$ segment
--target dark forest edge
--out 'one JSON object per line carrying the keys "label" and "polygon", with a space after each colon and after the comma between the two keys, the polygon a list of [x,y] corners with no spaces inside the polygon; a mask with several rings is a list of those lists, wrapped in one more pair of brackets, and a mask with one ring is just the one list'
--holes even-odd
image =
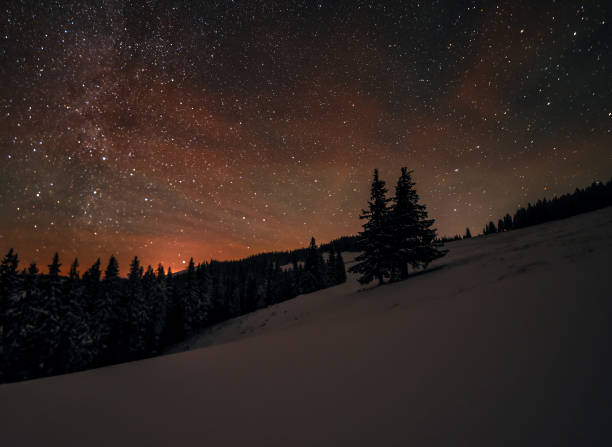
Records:
{"label": "dark forest edge", "polygon": [[187,338],[208,326],[294,297],[345,282],[346,274],[342,253],[331,243],[318,248],[313,237],[309,248],[292,251],[259,254],[239,261],[212,261],[195,265],[192,258],[186,271],[173,274],[160,265],[154,270],[150,265],[144,270],[137,257],[133,259],[127,279],[119,277],[119,267],[115,258],[111,256],[103,274],[99,258],[81,277],[77,259],[70,265],[68,276],[60,276],[62,264],[56,253],[46,274],[41,274],[35,263],[20,271],[18,255],[11,249],[0,264],[0,383],[24,380],[72,372],[155,356],[163,352],[166,348]]}
{"label": "dark forest edge", "polygon": [[[612,178],[607,183],[595,182],[584,188],[577,188],[574,192],[550,199],[540,199],[534,204],[528,203],[527,207],[521,207],[512,215],[508,213],[497,220],[497,224],[492,220],[484,226],[482,234],[486,235],[504,232],[562,219],[612,206]],[[449,242],[473,237],[468,227],[464,235],[456,235],[452,237],[443,237],[441,242]]]}
{"label": "dark forest edge", "polygon": [[[497,220],[497,224],[492,220],[487,223],[482,230],[482,234],[486,235],[518,229],[556,220],[563,219],[604,208],[612,205],[612,178],[607,183],[595,182],[584,188],[576,188],[574,192],[549,199],[545,198],[537,200],[535,204],[528,203],[527,207],[520,207],[512,214],[508,213]],[[359,252],[359,235],[342,237],[331,242],[342,251]],[[444,236],[439,238],[440,242],[445,243],[473,237],[470,229],[466,228],[464,235]]]}
{"label": "dark forest edge", "polygon": [[[137,257],[132,261],[128,278],[119,278],[119,267],[115,258],[111,257],[103,273],[99,259],[83,275],[79,275],[77,259],[73,261],[66,276],[60,275],[62,265],[56,254],[46,274],[40,273],[35,263],[20,271],[18,255],[11,249],[0,264],[0,383],[23,380],[83,370],[157,355],[170,346],[184,340],[207,326],[307,293],[345,282],[346,274],[342,252],[367,252],[368,244],[373,247],[365,229],[359,236],[345,236],[317,247],[313,237],[310,247],[291,251],[262,253],[237,261],[211,261],[195,265],[192,258],[187,269],[178,273],[166,272],[163,266],[142,268]],[[422,267],[439,255],[435,250],[437,244],[472,237],[469,227],[463,236],[433,238],[428,229],[433,221],[424,214],[408,173],[402,170],[404,192],[396,190],[396,197],[388,200],[384,197],[384,182],[373,181],[371,207],[362,214],[369,224],[377,206],[386,208],[389,201],[395,203],[383,212],[396,229],[390,233],[373,231],[370,236],[383,238],[388,246],[395,247],[402,233],[398,220],[406,210],[397,209],[397,195],[405,194],[420,213],[418,220],[432,251],[424,258],[410,260],[397,250],[389,257],[380,258],[381,270],[372,256],[360,259],[363,267],[354,269],[367,282],[376,278],[403,279],[406,275],[405,266]],[[491,220],[482,231],[485,235],[522,228],[612,206],[612,179],[606,183],[596,182],[571,194],[540,200],[499,219],[496,226]],[[327,260],[321,255],[328,252]]]}

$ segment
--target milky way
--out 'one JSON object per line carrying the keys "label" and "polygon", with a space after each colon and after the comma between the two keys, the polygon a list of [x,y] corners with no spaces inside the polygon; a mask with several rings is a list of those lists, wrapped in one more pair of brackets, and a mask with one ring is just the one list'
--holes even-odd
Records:
{"label": "milky way", "polygon": [[609,2],[288,2],[133,2],[101,2],[8,2],[1,18],[0,249],[16,248],[23,260],[47,264],[56,249],[66,265],[76,255],[85,267],[101,256],[117,255],[124,272],[130,257],[138,254],[145,263],[163,263],[179,270],[186,259],[230,259],[262,251],[303,247],[313,235],[321,242],[360,230],[359,212],[366,202],[373,167],[378,167],[391,190],[402,165],[413,169],[418,190],[441,234],[451,235],[472,227],[477,233],[485,222],[541,197],[552,197],[612,176],[612,38]]}

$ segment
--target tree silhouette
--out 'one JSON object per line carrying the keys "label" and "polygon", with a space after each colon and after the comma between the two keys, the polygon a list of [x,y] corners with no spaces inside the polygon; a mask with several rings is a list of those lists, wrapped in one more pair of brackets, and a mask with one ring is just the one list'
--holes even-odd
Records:
{"label": "tree silhouette", "polygon": [[17,253],[11,248],[2,260],[0,264],[0,355],[0,379],[5,380],[14,380],[15,372],[11,365],[11,358],[18,357],[20,344],[20,329],[19,324],[23,318],[19,304],[18,290],[19,288],[17,271],[19,262]]}
{"label": "tree silhouette", "polygon": [[105,280],[111,280],[117,278],[119,274],[119,268],[118,263],[115,257],[112,255],[109,259],[109,261],[105,271]]}
{"label": "tree silhouette", "polygon": [[[317,290],[323,287],[325,282],[324,273],[324,263],[320,252],[316,244],[315,238],[313,236],[308,248],[304,266],[304,270],[305,276],[312,275],[305,280],[304,292],[309,292]],[[306,284],[310,282],[310,285]]]}
{"label": "tree silhouette", "polygon": [[79,273],[78,271],[79,263],[77,258],[76,257],[70,267],[69,276],[70,280],[75,281],[79,279]]}
{"label": "tree silhouette", "polygon": [[379,177],[379,172],[375,168],[371,189],[370,199],[368,203],[368,209],[362,211],[360,218],[367,220],[360,233],[359,248],[363,251],[356,259],[357,263],[352,266],[348,271],[361,274],[358,280],[361,284],[366,284],[376,279],[381,284],[390,276],[391,264],[389,257],[391,246],[391,236],[389,230],[389,211],[387,205],[389,201],[386,197],[387,190],[384,182]]}
{"label": "tree silhouette", "polygon": [[490,221],[485,227],[483,231],[483,234],[487,235],[496,233],[497,231],[495,224],[494,225],[493,221]]}
{"label": "tree silhouette", "polygon": [[411,178],[412,171],[408,171],[406,167],[401,167],[401,175],[398,180],[390,214],[390,229],[392,240],[392,250],[391,257],[393,265],[400,279],[406,279],[408,275],[408,265],[413,268],[426,267],[434,260],[444,255],[446,251],[438,250],[442,243],[436,239],[436,232],[432,227],[435,219],[428,219],[426,207],[419,203],[419,198],[415,188],[415,184]]}
{"label": "tree silhouette", "polygon": [[123,334],[127,341],[127,354],[128,358],[141,358],[145,353],[147,342],[147,334],[150,312],[147,301],[145,299],[143,288],[143,269],[137,256],[135,256],[130,266],[127,285],[128,290],[127,299],[123,301],[122,324],[124,328]]}
{"label": "tree silhouette", "polygon": [[52,262],[48,267],[49,267],[49,276],[52,277],[57,277],[59,274],[61,265],[59,262],[59,256],[57,252],[54,255]]}
{"label": "tree silhouette", "polygon": [[335,274],[335,283],[340,284],[346,282],[347,278],[346,269],[345,265],[344,260],[340,251],[338,251],[335,260],[335,268],[334,266]]}

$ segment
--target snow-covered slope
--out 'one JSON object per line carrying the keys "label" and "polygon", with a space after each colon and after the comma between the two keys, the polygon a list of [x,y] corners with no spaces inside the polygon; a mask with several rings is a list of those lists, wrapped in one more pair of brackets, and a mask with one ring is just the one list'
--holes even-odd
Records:
{"label": "snow-covered slope", "polygon": [[610,445],[612,412],[611,335],[612,309],[612,207],[600,211],[528,229],[448,244],[449,254],[428,270],[400,283],[360,291],[354,277],[343,285],[298,298],[225,323],[189,341],[188,346],[205,348],[82,373],[0,386],[0,445],[392,445]]}

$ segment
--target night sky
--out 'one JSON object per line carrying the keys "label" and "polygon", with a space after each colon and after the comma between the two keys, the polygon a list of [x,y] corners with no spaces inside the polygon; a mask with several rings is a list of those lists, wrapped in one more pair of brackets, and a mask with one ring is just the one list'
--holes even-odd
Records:
{"label": "night sky", "polygon": [[178,271],[186,260],[229,259],[265,251],[305,246],[313,235],[321,242],[358,232],[362,223],[358,217],[368,198],[373,167],[379,168],[391,191],[403,165],[413,169],[418,191],[441,235],[463,233],[468,225],[477,233],[487,221],[542,197],[552,197],[612,176],[612,3],[556,1],[468,2],[451,0],[438,2],[323,2],[257,1],[179,2],[148,1],[8,2],[2,9],[0,32],[0,252],[14,246],[23,262],[49,263],[53,252],[59,251],[65,270],[76,255],[85,269],[98,257],[117,256],[124,274],[131,257],[138,255],[145,264],[162,262]]}

